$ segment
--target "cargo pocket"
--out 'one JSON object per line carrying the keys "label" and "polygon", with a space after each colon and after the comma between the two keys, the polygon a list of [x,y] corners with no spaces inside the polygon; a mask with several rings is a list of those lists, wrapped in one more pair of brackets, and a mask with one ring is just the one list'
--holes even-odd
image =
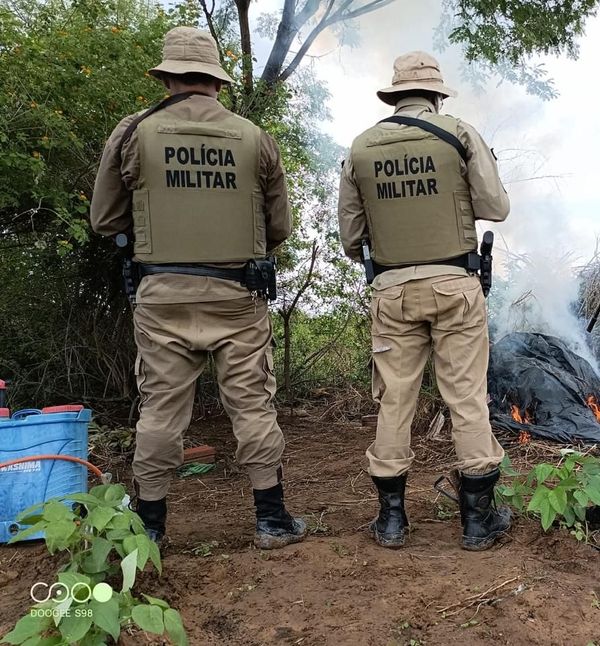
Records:
{"label": "cargo pocket", "polygon": [[385,338],[373,335],[372,340],[372,356],[371,360],[372,382],[372,397],[376,403],[380,403],[380,402],[385,390],[385,384],[383,379],[377,366],[376,356],[379,354],[390,351],[391,347]]}
{"label": "cargo pocket", "polygon": [[265,256],[267,252],[266,239],[266,225],[265,202],[263,196],[254,194],[252,197],[254,224],[254,254],[258,256]]}
{"label": "cargo pocket", "polygon": [[135,361],[134,372],[136,379],[138,390],[140,397],[140,406],[145,399],[143,386],[146,380],[145,364],[140,353],[138,353]]}
{"label": "cargo pocket", "polygon": [[403,311],[404,285],[400,285],[387,288],[383,290],[373,292],[371,304],[372,328],[373,335],[384,333],[393,334],[398,322],[404,322]]}
{"label": "cargo pocket", "polygon": [[136,190],[133,195],[132,206],[133,229],[134,241],[134,254],[148,254],[152,253],[152,244],[149,205],[149,190]]}
{"label": "cargo pocket", "polygon": [[272,403],[276,393],[276,381],[274,373],[273,345],[270,342],[266,349],[264,357],[263,368],[265,375],[264,387],[268,397],[268,404]]}
{"label": "cargo pocket", "polygon": [[468,328],[484,324],[486,319],[485,303],[479,279],[473,276],[467,276],[433,283],[432,287],[437,310],[436,327],[440,330],[445,330],[449,331]]}

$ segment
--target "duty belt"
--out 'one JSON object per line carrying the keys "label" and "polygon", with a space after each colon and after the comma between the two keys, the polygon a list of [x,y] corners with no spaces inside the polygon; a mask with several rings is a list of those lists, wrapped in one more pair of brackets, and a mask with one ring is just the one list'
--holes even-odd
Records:
{"label": "duty belt", "polygon": [[183,264],[179,265],[169,264],[150,264],[138,263],[140,277],[164,273],[181,274],[199,276],[205,276],[238,282],[244,285],[245,281],[245,268],[219,268],[196,264]]}
{"label": "duty belt", "polygon": [[438,260],[422,264],[418,263],[413,263],[398,265],[381,265],[373,261],[374,276],[376,276],[387,271],[395,269],[402,269],[417,266],[444,265],[462,268],[468,271],[478,271],[480,267],[479,257],[476,252],[471,252],[454,258],[443,260]]}

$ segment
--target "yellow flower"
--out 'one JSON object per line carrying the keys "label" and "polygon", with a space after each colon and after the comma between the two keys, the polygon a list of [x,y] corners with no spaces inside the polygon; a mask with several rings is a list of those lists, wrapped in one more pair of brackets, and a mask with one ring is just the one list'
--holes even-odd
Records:
{"label": "yellow flower", "polygon": [[32,156],[37,159],[41,158],[40,157],[40,153],[37,151],[33,151]]}
{"label": "yellow flower", "polygon": [[144,97],[140,95],[140,96],[137,97],[137,101],[141,103],[142,103],[146,101],[145,97]]}
{"label": "yellow flower", "polygon": [[36,101],[32,101],[30,104],[30,106],[32,109],[36,109],[38,107],[38,103]]}
{"label": "yellow flower", "polygon": [[118,32],[123,31],[114,25],[111,29],[111,32],[115,34],[120,33]]}
{"label": "yellow flower", "polygon": [[87,196],[82,192],[80,192],[79,195],[79,199],[84,202],[87,202],[88,200]]}
{"label": "yellow flower", "polygon": [[88,77],[91,75],[92,71],[92,69],[88,66],[82,65],[81,68],[82,73],[87,77]]}

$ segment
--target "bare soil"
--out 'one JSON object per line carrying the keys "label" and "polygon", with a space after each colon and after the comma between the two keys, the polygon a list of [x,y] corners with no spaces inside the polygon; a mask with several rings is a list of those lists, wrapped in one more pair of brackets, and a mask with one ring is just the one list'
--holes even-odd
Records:
{"label": "bare soil", "polygon": [[[417,461],[409,479],[407,509],[411,524],[410,540],[405,548],[394,552],[376,546],[366,529],[377,507],[373,486],[364,470],[363,454],[375,431],[353,422],[330,422],[317,411],[308,418],[279,418],[287,438],[285,481],[288,507],[308,520],[312,533],[305,542],[272,552],[261,552],[252,547],[253,523],[252,495],[247,479],[233,463],[235,445],[228,422],[224,417],[203,422],[190,432],[189,442],[214,444],[218,457],[217,468],[210,475],[176,480],[170,494],[169,543],[165,551],[163,576],[143,573],[143,591],[163,597],[181,611],[193,646],[257,646],[270,644],[314,646],[385,646],[523,644],[582,646],[600,642],[600,554],[594,548],[578,543],[567,531],[553,530],[545,535],[535,521],[519,517],[509,539],[488,552],[472,553],[459,549],[460,525],[456,507],[442,499],[432,487],[437,476],[450,468],[452,443],[416,441]],[[33,582],[53,575],[56,565],[40,543],[0,547],[0,635],[29,607],[28,591]],[[157,643],[134,635],[131,644]],[[511,450],[518,461],[525,449],[517,446]],[[117,475],[126,478],[128,470],[116,467]]]}

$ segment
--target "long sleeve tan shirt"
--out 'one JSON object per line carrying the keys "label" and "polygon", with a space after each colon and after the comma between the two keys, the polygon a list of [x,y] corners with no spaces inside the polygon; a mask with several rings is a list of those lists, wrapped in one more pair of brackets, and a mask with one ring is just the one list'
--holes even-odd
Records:
{"label": "long sleeve tan shirt", "polygon": [[[136,190],[140,169],[137,136],[135,131],[119,151],[121,141],[127,128],[140,113],[124,117],[113,131],[106,143],[98,171],[91,206],[91,226],[95,232],[105,236],[112,236],[132,229],[131,200],[132,192]],[[285,177],[279,149],[272,137],[261,130],[260,146],[259,181],[265,200],[267,248],[269,252],[288,238],[291,232],[292,222]],[[157,303],[194,302],[208,300],[238,298],[248,293],[246,289],[231,281],[201,277],[170,274],[163,274],[144,277],[137,296],[138,303]],[[165,111],[180,119],[201,122],[212,122],[222,120],[231,113],[214,98],[203,95],[193,95],[188,98],[165,108]]]}
{"label": "long sleeve tan shirt", "polygon": [[[461,172],[469,183],[475,219],[500,222],[505,220],[509,213],[510,208],[508,196],[499,177],[496,161],[490,149],[476,130],[466,122],[458,120],[458,137],[467,152],[467,163],[461,162]],[[354,260],[361,261],[361,240],[369,237],[366,214],[354,174],[351,154],[345,161],[341,174],[338,209],[338,215],[341,241],[346,255]],[[442,265],[424,265],[387,271],[377,277],[373,284],[374,288],[381,288],[415,279],[447,274],[466,274],[465,269]],[[410,97],[399,102],[396,106],[396,114],[417,118],[422,117],[424,113],[432,113],[436,111],[434,105],[424,98]]]}

